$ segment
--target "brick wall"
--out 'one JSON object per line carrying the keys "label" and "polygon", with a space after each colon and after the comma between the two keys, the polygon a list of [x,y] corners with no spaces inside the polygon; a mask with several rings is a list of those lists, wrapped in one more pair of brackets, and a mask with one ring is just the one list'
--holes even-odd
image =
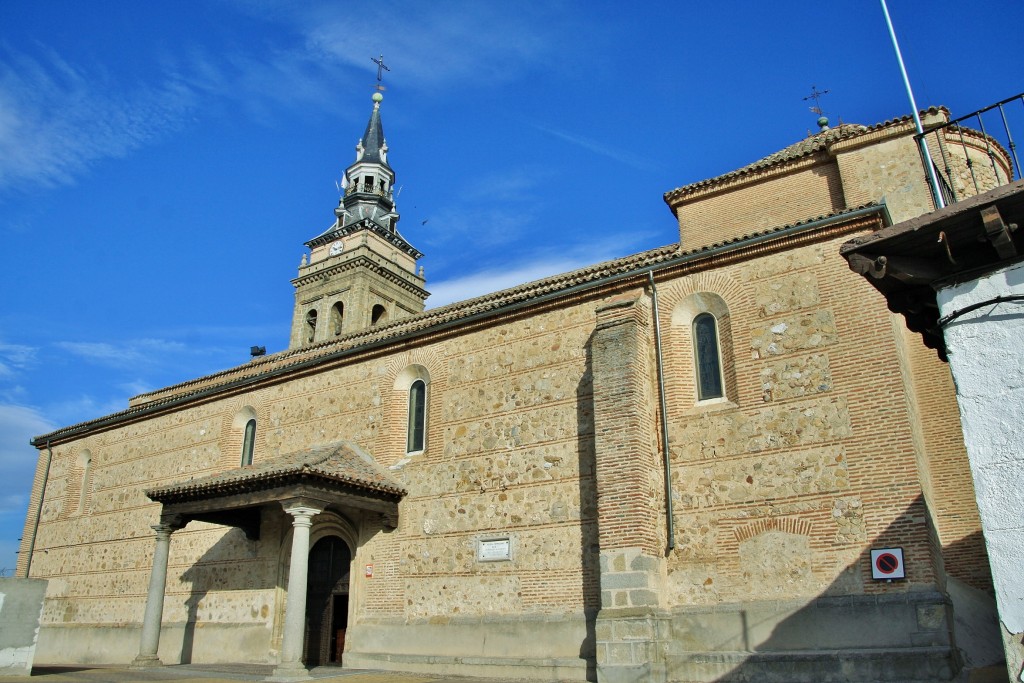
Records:
{"label": "brick wall", "polygon": [[676,211],[680,229],[680,242],[683,249],[691,250],[771,228],[829,214],[844,208],[847,204],[843,197],[838,168],[832,160],[819,155],[814,158],[793,162],[782,171],[776,169],[771,172],[771,182],[764,182],[768,174],[752,174],[725,186],[694,193]]}

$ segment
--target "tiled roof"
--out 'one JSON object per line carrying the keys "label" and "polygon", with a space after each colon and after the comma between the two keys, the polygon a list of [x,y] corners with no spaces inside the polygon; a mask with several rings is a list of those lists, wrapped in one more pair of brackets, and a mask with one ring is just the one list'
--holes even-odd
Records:
{"label": "tiled roof", "polygon": [[[890,120],[870,126],[855,124],[842,124],[809,136],[781,150],[752,163],[722,175],[692,183],[667,192],[664,196],[665,201],[669,203],[696,190],[712,187],[757,171],[815,154],[835,142],[854,138],[867,133],[914,121],[910,115]],[[937,114],[946,110],[942,108],[933,107],[921,113],[928,114]]]}
{"label": "tiled roof", "polygon": [[109,416],[69,426],[35,438],[32,443],[39,447],[49,440],[119,422],[211,392],[226,390],[278,374],[289,373],[320,364],[329,360],[423,334],[442,331],[450,327],[550,298],[570,295],[580,289],[586,289],[608,279],[626,277],[668,265],[679,260],[695,260],[720,248],[823,221],[840,218],[845,214],[882,206],[870,204],[864,206],[747,234],[690,251],[682,251],[676,243],[586,267],[427,311],[380,326],[343,336],[330,341],[280,352],[251,361],[243,365],[138,396],[146,401]]}
{"label": "tiled roof", "polygon": [[394,481],[383,468],[356,444],[344,440],[298,451],[217,474],[197,478],[184,482],[146,491],[151,500],[162,502],[189,500],[261,490],[303,479],[311,479],[346,485],[376,493],[400,497],[408,492]]}

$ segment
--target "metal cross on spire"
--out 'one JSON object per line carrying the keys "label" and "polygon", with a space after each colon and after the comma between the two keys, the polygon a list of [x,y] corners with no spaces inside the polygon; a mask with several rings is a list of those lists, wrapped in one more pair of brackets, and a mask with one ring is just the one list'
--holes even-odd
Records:
{"label": "metal cross on spire", "polygon": [[384,64],[384,59],[382,53],[379,58],[371,58],[371,61],[377,65],[377,83],[375,87],[379,92],[385,89],[381,83],[383,75],[383,71],[387,71],[390,72],[390,68]]}
{"label": "metal cross on spire", "polygon": [[828,89],[822,91],[818,91],[815,85],[812,85],[812,91],[810,95],[802,99],[805,101],[813,99],[815,102],[815,106],[809,108],[810,110],[821,117],[824,113],[820,107],[820,97],[829,93]]}

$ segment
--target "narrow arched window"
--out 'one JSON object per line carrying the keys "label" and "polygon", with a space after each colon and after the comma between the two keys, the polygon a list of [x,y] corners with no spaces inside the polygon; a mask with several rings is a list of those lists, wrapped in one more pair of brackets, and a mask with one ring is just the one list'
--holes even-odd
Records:
{"label": "narrow arched window", "polygon": [[387,313],[386,308],[382,305],[378,304],[373,307],[371,315],[371,325],[383,324],[387,322]]}
{"label": "narrow arched window", "polygon": [[84,511],[89,497],[91,482],[91,455],[86,453],[82,467],[81,489],[78,510]]}
{"label": "narrow arched window", "polygon": [[698,401],[724,397],[721,358],[718,336],[717,321],[711,313],[701,313],[694,318],[692,323],[695,360],[697,379]]}
{"label": "narrow arched window", "polygon": [[252,465],[254,449],[256,430],[256,419],[251,419],[245,424],[241,458],[241,466]]}
{"label": "narrow arched window", "polygon": [[341,302],[337,302],[332,306],[331,313],[331,318],[330,322],[332,332],[334,336],[340,336],[342,332],[344,313],[344,304]]}
{"label": "narrow arched window", "polygon": [[307,331],[306,340],[309,344],[314,341],[315,337],[317,321],[317,311],[315,309],[308,311],[306,317],[306,321]]}
{"label": "narrow arched window", "polygon": [[408,426],[407,437],[407,453],[424,451],[425,429],[426,386],[424,381],[418,379],[410,386],[409,395]]}

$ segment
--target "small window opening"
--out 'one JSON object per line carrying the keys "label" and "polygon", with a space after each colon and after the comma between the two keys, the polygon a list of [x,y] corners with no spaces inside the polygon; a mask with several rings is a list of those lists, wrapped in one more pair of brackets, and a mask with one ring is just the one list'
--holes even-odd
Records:
{"label": "small window opening", "polygon": [[251,465],[253,461],[254,446],[256,429],[256,419],[251,419],[245,424],[241,458],[241,466]]}
{"label": "small window opening", "polygon": [[378,304],[373,307],[371,314],[371,325],[383,324],[387,322],[387,312],[384,306],[380,304]]}
{"label": "small window opening", "polygon": [[717,322],[714,316],[709,313],[701,313],[693,319],[693,333],[695,360],[697,376],[698,401],[724,397],[722,374],[721,357],[718,339]]}
{"label": "small window opening", "polygon": [[307,330],[306,339],[307,343],[314,341],[315,337],[317,321],[317,312],[315,309],[309,311],[306,316],[306,322]]}
{"label": "small window opening", "polygon": [[344,304],[341,302],[336,302],[333,306],[331,312],[331,329],[334,336],[340,336],[342,332],[344,313]]}
{"label": "small window opening", "polygon": [[409,409],[408,422],[407,453],[424,451],[425,429],[425,410],[426,386],[424,380],[416,380],[409,389]]}
{"label": "small window opening", "polygon": [[368,192],[372,192],[374,187],[374,180],[373,176],[364,176],[364,191]]}
{"label": "small window opening", "polygon": [[91,456],[87,452],[84,456],[84,460],[82,467],[81,488],[79,494],[78,511],[84,511],[87,503],[91,485]]}

